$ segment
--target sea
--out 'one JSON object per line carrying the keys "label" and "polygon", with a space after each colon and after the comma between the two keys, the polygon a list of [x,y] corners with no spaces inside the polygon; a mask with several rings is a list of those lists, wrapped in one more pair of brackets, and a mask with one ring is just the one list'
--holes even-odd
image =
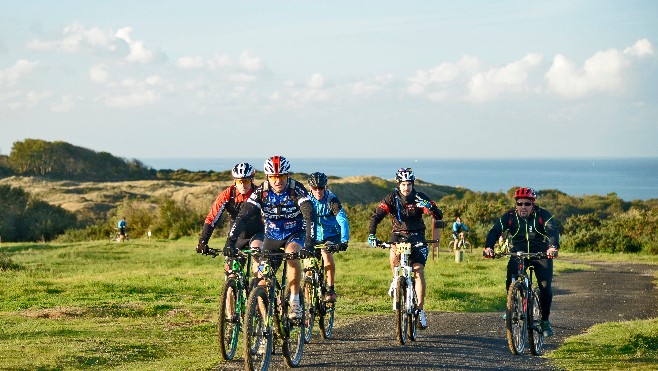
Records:
{"label": "sea", "polygon": [[[428,158],[410,159],[362,158],[289,158],[292,172],[310,173],[319,171],[329,175],[341,177],[370,175],[386,179],[393,179],[398,168],[411,166],[417,178],[436,184],[463,187],[473,191],[488,192],[506,191],[513,187],[524,186],[531,187],[537,190],[556,189],[572,196],[615,194],[624,201],[658,199],[658,157],[638,158],[500,159],[432,159]],[[139,160],[156,170],[165,169],[185,169],[191,171],[222,171],[229,170],[237,163],[246,161],[253,165],[258,171],[262,171],[263,158],[148,158]]]}

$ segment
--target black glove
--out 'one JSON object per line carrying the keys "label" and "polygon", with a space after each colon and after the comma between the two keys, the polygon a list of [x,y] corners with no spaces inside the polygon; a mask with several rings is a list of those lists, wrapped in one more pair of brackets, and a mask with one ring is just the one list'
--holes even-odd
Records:
{"label": "black glove", "polygon": [[209,250],[209,246],[206,244],[200,241],[196,248],[196,252],[202,254],[208,254]]}
{"label": "black glove", "polygon": [[231,239],[227,239],[225,246],[223,250],[223,254],[228,257],[233,257],[237,256],[238,252],[238,250],[235,245],[236,241]]}
{"label": "black glove", "polygon": [[346,242],[341,242],[339,245],[339,251],[346,251],[348,247],[348,241],[344,241]]}

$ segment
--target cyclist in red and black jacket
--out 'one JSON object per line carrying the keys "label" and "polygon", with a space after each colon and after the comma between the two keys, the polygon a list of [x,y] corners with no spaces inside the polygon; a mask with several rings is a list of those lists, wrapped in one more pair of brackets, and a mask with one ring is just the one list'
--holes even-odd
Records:
{"label": "cyclist in red and black jacket", "polygon": [[[487,236],[483,254],[487,259],[494,256],[493,248],[502,234],[507,231],[511,239],[510,252],[516,252],[520,251],[529,253],[546,252],[547,258],[529,260],[529,264],[534,266],[536,278],[540,291],[540,298],[542,313],[542,328],[545,336],[553,336],[553,331],[549,320],[552,298],[553,258],[557,257],[559,246],[559,232],[555,220],[549,212],[534,204],[537,196],[532,188],[523,187],[516,190],[515,195],[516,207],[503,214],[494,224]],[[516,263],[510,259],[507,269],[506,290],[510,285],[517,268]]]}
{"label": "cyclist in red and black jacket", "polygon": [[[413,244],[426,241],[425,234],[426,227],[423,218],[423,214],[430,214],[437,220],[441,220],[443,216],[442,212],[428,196],[414,189],[415,176],[411,168],[400,168],[396,174],[397,188],[385,197],[374,210],[370,221],[368,243],[374,247],[378,244],[375,236],[377,226],[389,213],[392,218],[392,227],[391,241],[397,241],[400,234]],[[425,285],[424,268],[428,255],[428,249],[427,244],[412,248],[410,259],[415,275],[415,288],[418,300],[419,317],[421,329],[425,329],[427,325],[426,317],[423,309],[425,293]],[[390,249],[389,258],[391,268],[394,275],[394,268],[397,264],[398,258],[394,249]],[[389,295],[392,295],[394,280],[389,289]]]}
{"label": "cyclist in red and black jacket", "polygon": [[[251,195],[254,189],[253,181],[255,173],[253,166],[248,163],[239,163],[233,167],[231,173],[234,179],[234,184],[227,188],[218,195],[206,217],[197,247],[197,253],[208,254],[208,243],[214,230],[217,226],[223,213],[226,211],[229,217],[231,226],[233,225],[239,212],[247,200]],[[255,238],[261,240],[264,227],[262,220],[259,216],[255,216],[245,221],[245,227],[237,238],[236,247],[240,249],[244,249],[248,246],[258,247],[253,241]]]}

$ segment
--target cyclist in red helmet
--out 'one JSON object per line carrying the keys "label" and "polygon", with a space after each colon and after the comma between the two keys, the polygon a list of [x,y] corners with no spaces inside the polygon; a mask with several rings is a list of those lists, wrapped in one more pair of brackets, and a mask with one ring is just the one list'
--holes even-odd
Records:
{"label": "cyclist in red helmet", "polygon": [[[315,209],[303,184],[289,177],[290,164],[284,156],[272,156],[265,161],[264,169],[267,179],[263,184],[256,188],[239,213],[229,233],[225,247],[225,254],[235,253],[236,245],[238,238],[251,219],[257,217],[263,219],[266,226],[262,246],[263,252],[278,252],[283,250],[287,253],[298,252],[303,249],[312,254],[314,250],[315,238]],[[303,310],[299,297],[301,277],[303,272],[300,260],[286,260],[287,268],[287,279],[291,287],[290,308],[290,319],[300,319],[303,315]],[[282,262],[281,258],[273,258],[272,268],[275,273]]]}
{"label": "cyclist in red helmet", "polygon": [[[549,212],[534,204],[537,196],[533,188],[522,187],[517,189],[514,196],[516,207],[503,214],[494,224],[487,236],[483,254],[487,259],[494,256],[493,247],[504,232],[508,232],[511,240],[509,251],[514,252],[518,251],[529,252],[546,252],[549,257],[530,261],[535,269],[535,273],[540,292],[540,298],[542,313],[542,328],[545,336],[553,336],[553,331],[549,320],[552,298],[553,258],[557,257],[559,246],[559,232],[555,220]],[[512,281],[512,275],[516,270],[516,263],[511,259],[508,263],[506,285],[506,290]]]}
{"label": "cyclist in red helmet", "polygon": [[[441,220],[443,216],[442,212],[428,196],[421,192],[417,192],[414,188],[415,176],[411,168],[401,168],[396,173],[397,188],[387,195],[374,210],[370,221],[368,243],[375,248],[377,243],[376,234],[377,225],[389,214],[392,218],[392,227],[391,241],[397,241],[399,235],[406,237],[410,243],[425,242],[425,224],[422,218],[423,214],[430,214],[437,220]],[[418,302],[420,329],[427,329],[427,319],[423,309],[425,294],[425,282],[424,269],[428,255],[428,248],[426,243],[411,250],[410,261],[414,272],[415,286]],[[392,271],[397,263],[398,257],[392,248],[388,257]],[[393,295],[394,280],[389,289],[389,295]]]}

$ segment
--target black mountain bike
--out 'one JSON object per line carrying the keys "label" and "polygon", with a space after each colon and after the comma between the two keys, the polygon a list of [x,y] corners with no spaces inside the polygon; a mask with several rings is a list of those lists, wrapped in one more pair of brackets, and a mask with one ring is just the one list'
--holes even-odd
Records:
{"label": "black mountain bike", "polygon": [[[397,256],[399,254],[399,264],[394,268],[395,272],[394,275],[393,310],[395,311],[396,323],[396,335],[399,345],[405,345],[407,338],[413,341],[417,340],[417,330],[419,318],[419,314],[417,298],[415,290],[415,282],[413,269],[409,261],[409,257],[411,253],[412,247],[416,247],[439,241],[440,240],[428,240],[424,242],[419,242],[414,245],[412,243],[400,241],[396,242],[385,242],[377,241],[377,246],[383,248],[395,248]],[[404,236],[399,236],[398,239],[405,240]]]}
{"label": "black mountain bike", "polygon": [[304,269],[304,281],[302,287],[302,291],[304,295],[305,327],[305,342],[310,343],[312,335],[312,330],[317,315],[322,336],[325,340],[331,338],[334,323],[335,311],[334,303],[326,301],[327,287],[323,256],[319,251],[323,249],[327,252],[340,252],[339,245],[329,242],[322,244],[315,245],[316,255],[307,259],[307,265]]}
{"label": "black mountain bike", "polygon": [[[524,352],[527,342],[533,355],[541,355],[543,345],[542,314],[540,302],[539,288],[531,286],[534,269],[532,266],[528,266],[528,262],[533,259],[543,258],[548,255],[544,252],[534,253],[514,252],[512,253],[495,253],[494,258],[509,256],[517,261],[518,270],[508,289],[506,312],[506,331],[509,349],[512,353],[516,355]],[[528,268],[530,273],[525,273]]]}
{"label": "black mountain bike", "polygon": [[[252,250],[243,250],[238,252],[238,256],[234,257],[227,257],[225,263],[225,282],[219,300],[218,313],[218,337],[220,348],[220,353],[225,360],[232,360],[236,353],[240,333],[242,329],[246,307],[246,299],[250,290],[251,264],[251,256]],[[219,250],[208,248],[208,255],[215,257],[220,254]]]}
{"label": "black mountain bike", "polygon": [[[258,273],[261,284],[254,286],[249,295],[246,306],[246,328],[244,332],[244,357],[246,370],[268,370],[273,352],[275,336],[281,342],[282,352],[288,367],[297,367],[301,361],[304,345],[305,330],[304,323],[304,317],[293,320],[289,318],[289,307],[290,288],[286,283],[287,260],[300,259],[300,253],[266,252],[256,252],[252,254],[258,261]],[[274,256],[282,257],[282,278],[280,283],[271,268]],[[304,295],[299,295],[300,305],[304,306]]]}

